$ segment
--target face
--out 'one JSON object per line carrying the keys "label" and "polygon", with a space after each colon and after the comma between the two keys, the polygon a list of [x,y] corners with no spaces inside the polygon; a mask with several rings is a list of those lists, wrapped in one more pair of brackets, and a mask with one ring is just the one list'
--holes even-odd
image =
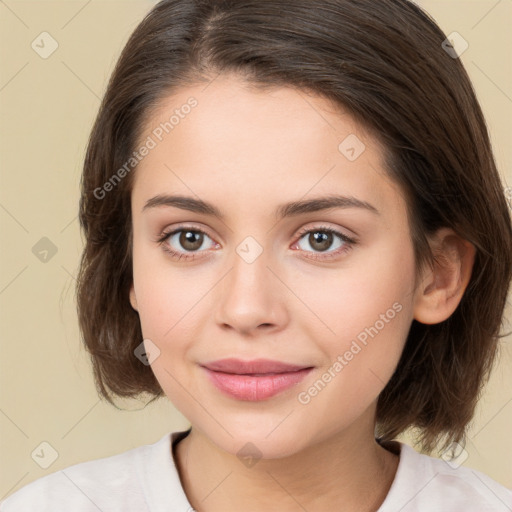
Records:
{"label": "face", "polygon": [[[139,316],[153,372],[170,400],[195,428],[220,447],[234,454],[250,440],[267,458],[283,457],[352,428],[375,408],[376,400],[398,363],[413,316],[414,258],[404,196],[384,173],[382,149],[352,118],[326,100],[288,87],[264,92],[251,89],[236,77],[220,76],[205,89],[205,84],[180,90],[166,99],[148,123],[138,145],[150,148],[136,168],[132,192],[133,244],[133,286],[129,297]],[[262,358],[309,369],[263,376],[234,376],[208,370],[202,365],[230,357],[248,362]],[[338,203],[330,206],[313,200],[338,197]],[[182,196],[192,201],[172,201],[169,196]],[[212,206],[198,208],[197,200]],[[284,207],[302,201],[304,206]]]}

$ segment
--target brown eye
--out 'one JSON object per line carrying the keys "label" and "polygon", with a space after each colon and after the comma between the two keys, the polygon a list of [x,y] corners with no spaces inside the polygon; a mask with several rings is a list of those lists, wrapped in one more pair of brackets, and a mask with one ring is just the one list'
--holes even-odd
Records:
{"label": "brown eye", "polygon": [[204,240],[203,233],[195,231],[189,230],[183,230],[177,233],[181,233],[178,239],[180,246],[187,251],[194,251],[198,250],[201,246]]}
{"label": "brown eye", "polygon": [[204,232],[200,229],[194,229],[186,227],[182,227],[172,231],[164,233],[157,241],[167,253],[171,254],[174,258],[187,260],[188,259],[194,259],[202,253],[206,253],[209,245],[204,241],[209,238],[211,247],[215,246],[215,242]]}
{"label": "brown eye", "polygon": [[[346,252],[356,244],[355,240],[331,228],[321,226],[313,229],[306,229],[301,231],[299,241],[294,245],[306,253],[310,253],[313,259],[327,259],[339,256]],[[308,246],[313,250],[308,250]],[[334,250],[329,250],[333,248],[334,246]]]}
{"label": "brown eye", "polygon": [[329,233],[321,231],[315,231],[309,233],[308,241],[311,247],[319,251],[326,251],[331,245],[333,241],[333,237],[332,233]]}
{"label": "brown eye", "polygon": [[303,245],[302,249],[307,251],[307,244],[314,250],[312,251],[323,252],[327,251],[330,249],[337,238],[341,240],[335,249],[342,247],[349,240],[342,234],[330,229],[317,229],[308,230],[308,231],[302,235],[300,240],[304,240],[308,243]]}

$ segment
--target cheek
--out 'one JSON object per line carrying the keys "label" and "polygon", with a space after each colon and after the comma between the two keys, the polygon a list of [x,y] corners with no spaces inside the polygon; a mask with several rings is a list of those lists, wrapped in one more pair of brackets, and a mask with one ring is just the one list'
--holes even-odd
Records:
{"label": "cheek", "polygon": [[[321,436],[328,436],[343,426],[347,427],[363,414],[376,400],[391,378],[399,361],[407,335],[412,316],[412,307],[396,293],[391,292],[387,295],[376,297],[371,300],[347,300],[348,306],[340,305],[330,318],[332,327],[337,336],[329,335],[318,336],[318,329],[309,329],[308,338],[315,339],[317,346],[323,350],[325,364],[319,368],[313,380],[297,390],[298,407],[321,426]],[[302,326],[302,330],[307,330],[309,326]]]}
{"label": "cheek", "polygon": [[145,337],[153,338],[167,344],[169,340],[180,340],[179,332],[187,325],[193,322],[197,307],[194,307],[207,292],[200,284],[191,283],[190,277],[182,279],[175,271],[160,274],[155,271],[145,270],[146,279],[136,288],[139,313],[142,331]]}
{"label": "cheek", "polygon": [[[389,242],[377,244],[372,248],[354,252],[338,270],[328,269],[321,275],[317,273],[297,275],[295,280],[294,289],[320,321],[321,328],[319,332],[319,322],[315,320],[316,337],[320,331],[325,339],[330,339],[338,349],[340,340],[353,339],[360,333],[377,322],[381,331],[395,329],[404,330],[396,324],[395,318],[408,316],[413,299],[414,270],[414,257],[411,245]],[[304,317],[311,326],[315,316],[308,314]],[[385,329],[381,328],[384,321]],[[397,309],[402,309],[398,315]],[[394,303],[399,304],[393,308]]]}
{"label": "cheek", "polygon": [[174,310],[173,305],[175,293],[172,292],[173,288],[170,287],[169,278],[156,266],[135,251],[133,264],[134,286],[142,331],[145,338],[161,338],[163,332],[165,332],[165,326],[169,329],[171,320],[170,312]]}
{"label": "cheek", "polygon": [[[314,287],[312,282],[305,283],[297,293],[306,300],[317,316],[306,315],[300,326],[300,331],[307,331],[309,339],[316,340],[325,357],[325,366],[321,370],[335,376],[325,396],[335,393],[345,405],[352,407],[363,406],[378,396],[391,376],[400,357],[412,319],[413,306],[411,293],[414,276],[414,262],[412,246],[388,243],[366,253],[364,258],[354,259],[349,269],[345,268],[324,281],[322,287]],[[320,325],[316,317],[322,320]]]}
{"label": "cheek", "polygon": [[201,283],[201,277],[195,275],[192,283],[190,273],[182,272],[176,267],[172,267],[164,255],[156,255],[158,251],[139,248],[139,252],[134,252],[134,278],[138,309],[143,337],[150,340],[158,347],[159,355],[151,364],[151,369],[168,398],[180,412],[187,417],[194,413],[193,403],[185,389],[190,388],[186,362],[188,351],[197,337],[192,334],[201,320],[197,317],[201,304],[206,304],[207,287]]}
{"label": "cheek", "polygon": [[[155,243],[146,242],[135,238],[133,258],[133,268],[134,286],[141,326],[144,337],[165,342],[171,338],[177,339],[176,332],[182,325],[190,322],[198,308],[194,307],[208,291],[214,283],[210,274],[205,268],[198,267],[192,274],[185,266],[181,267],[175,262],[171,262],[169,256]],[[209,280],[213,283],[208,287]]]}

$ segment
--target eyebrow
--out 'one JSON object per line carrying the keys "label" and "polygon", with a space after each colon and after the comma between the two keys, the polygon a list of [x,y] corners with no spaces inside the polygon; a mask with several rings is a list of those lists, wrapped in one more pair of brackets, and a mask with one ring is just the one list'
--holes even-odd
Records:
{"label": "eyebrow", "polygon": [[[307,200],[294,201],[284,204],[278,206],[275,212],[275,216],[279,219],[336,208],[359,208],[367,210],[375,214],[380,215],[379,210],[369,203],[350,196],[332,195],[315,198]],[[221,220],[226,218],[219,209],[213,205],[200,199],[178,195],[157,195],[146,201],[142,211],[157,207],[174,207],[193,212],[203,214],[214,216]]]}

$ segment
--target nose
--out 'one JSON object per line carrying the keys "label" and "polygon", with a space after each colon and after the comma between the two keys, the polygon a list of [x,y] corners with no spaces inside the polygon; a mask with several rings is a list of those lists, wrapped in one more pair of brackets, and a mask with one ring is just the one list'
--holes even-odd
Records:
{"label": "nose", "polygon": [[286,306],[286,288],[276,274],[276,269],[271,268],[272,262],[266,251],[264,251],[252,261],[235,252],[230,261],[229,271],[218,287],[216,299],[215,319],[218,325],[224,330],[232,330],[244,335],[255,336],[260,330],[269,333],[283,329],[288,321],[288,314]]}

